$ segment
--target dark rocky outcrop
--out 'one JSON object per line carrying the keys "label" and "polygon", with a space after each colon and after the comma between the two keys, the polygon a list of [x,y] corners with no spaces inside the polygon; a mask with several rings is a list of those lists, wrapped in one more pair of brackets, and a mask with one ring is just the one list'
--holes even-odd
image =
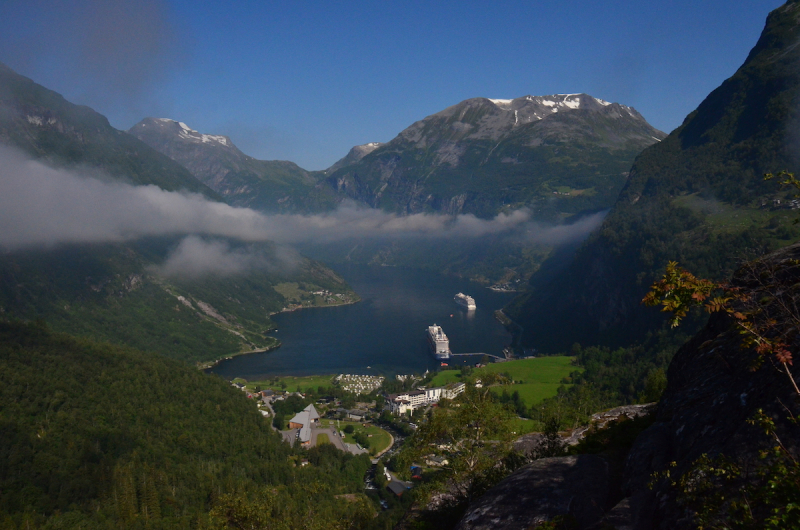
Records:
{"label": "dark rocky outcrop", "polygon": [[[659,481],[651,491],[652,475],[672,467],[671,474],[675,477],[685,473],[704,453],[712,458],[721,455],[742,463],[759,462],[759,452],[772,444],[763,430],[749,421],[761,410],[775,421],[777,434],[790,451],[800,450],[800,428],[787,419],[788,415],[800,416],[800,402],[783,367],[770,358],[762,358],[752,349],[742,348],[742,336],[728,314],[715,314],[704,329],[678,351],[669,368],[667,388],[658,407],[655,423],[638,437],[628,456],[623,487],[629,506],[630,524],[637,529],[693,528],[691,521],[676,501],[677,493],[666,480]],[[800,243],[764,257],[755,266],[760,275],[768,275],[774,291],[794,303],[800,279]],[[745,276],[754,269],[749,265],[734,276],[734,285],[747,289],[753,288]],[[800,377],[800,369],[795,366],[792,370],[795,378]],[[790,349],[797,351],[797,342]]]}
{"label": "dark rocky outcrop", "polygon": [[515,472],[486,493],[479,501],[469,508],[456,529],[461,530],[518,529],[523,530],[549,520],[558,515],[571,515],[583,529],[600,520],[607,508],[610,488],[608,464],[603,458],[593,455],[544,458],[527,465]]}

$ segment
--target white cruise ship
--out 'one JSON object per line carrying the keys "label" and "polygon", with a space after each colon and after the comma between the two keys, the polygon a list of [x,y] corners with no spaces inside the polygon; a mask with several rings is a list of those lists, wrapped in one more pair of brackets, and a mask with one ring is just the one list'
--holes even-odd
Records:
{"label": "white cruise ship", "polygon": [[473,297],[466,295],[462,293],[455,294],[454,300],[456,303],[464,307],[469,310],[473,310],[477,308]]}
{"label": "white cruise ship", "polygon": [[449,340],[441,327],[435,324],[427,328],[428,334],[428,339],[432,352],[437,359],[449,359],[451,354],[449,347]]}

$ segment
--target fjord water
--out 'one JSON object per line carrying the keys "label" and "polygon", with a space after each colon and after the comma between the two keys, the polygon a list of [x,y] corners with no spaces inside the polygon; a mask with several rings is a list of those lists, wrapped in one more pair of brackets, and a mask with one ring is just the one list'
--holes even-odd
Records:
{"label": "fjord water", "polygon": [[[230,379],[237,377],[253,380],[270,375],[300,375],[345,373],[386,375],[420,373],[440,365],[429,352],[426,336],[427,326],[435,323],[442,326],[450,341],[451,350],[455,353],[485,353],[502,356],[502,349],[511,343],[511,336],[494,317],[494,311],[501,308],[513,298],[513,293],[496,292],[472,282],[425,271],[399,268],[346,265],[333,268],[361,295],[362,302],[346,306],[306,309],[273,316],[279,330],[273,334],[282,341],[281,347],[271,352],[238,356],[220,363],[209,371]],[[470,312],[454,303],[453,297],[458,291],[475,297],[477,309]],[[454,357],[450,365],[477,361],[472,357]]]}

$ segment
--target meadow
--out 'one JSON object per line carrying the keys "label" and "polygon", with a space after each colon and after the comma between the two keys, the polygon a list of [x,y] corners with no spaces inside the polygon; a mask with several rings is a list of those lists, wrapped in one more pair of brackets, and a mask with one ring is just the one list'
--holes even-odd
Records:
{"label": "meadow", "polygon": [[[493,387],[493,391],[500,395],[504,390],[510,394],[517,391],[527,407],[536,404],[547,398],[555,396],[559,387],[566,383],[561,382],[573,372],[580,369],[572,364],[573,357],[565,356],[550,356],[516,360],[498,363],[492,363],[486,366],[475,370],[465,378],[472,381],[491,373],[508,374],[515,383]],[[465,380],[459,370],[446,370],[438,373],[431,382],[431,386],[440,386],[450,383]]]}

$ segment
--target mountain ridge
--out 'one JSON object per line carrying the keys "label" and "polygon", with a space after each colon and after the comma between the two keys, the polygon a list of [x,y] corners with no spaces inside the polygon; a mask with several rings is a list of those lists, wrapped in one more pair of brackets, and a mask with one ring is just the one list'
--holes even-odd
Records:
{"label": "mountain ridge", "polygon": [[129,133],[186,168],[199,180],[217,192],[232,205],[253,208],[265,211],[291,211],[328,210],[337,202],[328,188],[318,186],[317,173],[307,171],[290,161],[267,161],[255,159],[239,150],[227,136],[200,133],[182,122],[166,118],[145,118],[129,129]]}
{"label": "mountain ridge", "polygon": [[469,213],[489,217],[507,208],[530,206],[552,219],[559,212],[573,213],[609,205],[623,184],[625,173],[637,153],[666,135],[648,124],[635,109],[616,103],[609,103],[585,94],[565,94],[553,96],[525,96],[509,100],[478,98],[467,99],[410,125],[389,142],[378,147],[355,162],[327,172],[326,182],[340,193],[371,206],[401,213],[436,211],[452,214]]}
{"label": "mountain ridge", "polygon": [[45,159],[48,163],[66,167],[88,166],[102,170],[110,176],[140,185],[154,184],[168,191],[187,191],[200,193],[214,200],[220,200],[220,196],[192,176],[184,167],[130,135],[111,126],[106,118],[89,107],[71,103],[59,94],[15,72],[0,62],[0,142],[17,147],[32,157]]}

